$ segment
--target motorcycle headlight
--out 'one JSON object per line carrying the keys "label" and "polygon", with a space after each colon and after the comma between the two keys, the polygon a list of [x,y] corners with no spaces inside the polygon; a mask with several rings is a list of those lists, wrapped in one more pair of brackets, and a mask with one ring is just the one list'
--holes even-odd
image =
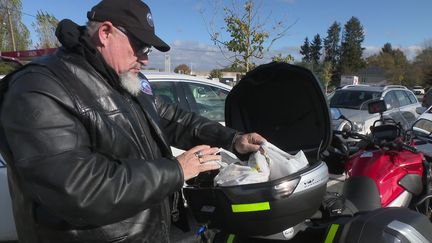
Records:
{"label": "motorcycle headlight", "polygon": [[345,122],[339,127],[341,127],[341,131],[351,131],[352,129],[351,124],[349,122]]}

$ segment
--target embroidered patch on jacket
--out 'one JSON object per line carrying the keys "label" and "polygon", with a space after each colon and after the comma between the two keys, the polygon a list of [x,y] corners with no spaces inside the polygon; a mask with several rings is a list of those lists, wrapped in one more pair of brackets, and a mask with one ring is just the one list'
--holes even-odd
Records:
{"label": "embroidered patch on jacket", "polygon": [[141,90],[145,93],[149,95],[153,95],[152,90],[152,89],[148,80],[144,77],[140,77],[141,81]]}

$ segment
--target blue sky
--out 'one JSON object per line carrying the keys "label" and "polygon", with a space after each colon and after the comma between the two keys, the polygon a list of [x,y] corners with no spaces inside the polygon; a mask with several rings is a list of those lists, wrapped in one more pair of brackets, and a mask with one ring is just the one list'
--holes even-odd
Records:
{"label": "blue sky", "polygon": [[[303,43],[305,37],[312,39],[317,33],[324,39],[330,26],[335,20],[343,26],[353,15],[359,19],[365,31],[365,39],[362,46],[366,48],[365,55],[376,53],[386,42],[390,42],[394,48],[401,48],[411,59],[424,45],[425,41],[432,41],[432,0],[426,0],[293,0],[263,0],[260,9],[260,18],[264,19],[269,15],[268,28],[276,20],[283,20],[286,25],[294,24],[288,31],[287,35],[275,43],[263,62],[269,61],[271,56],[280,53],[293,55],[297,61],[301,59],[298,50]],[[230,6],[231,0],[226,0],[216,6],[220,8],[213,9],[216,0],[147,0],[146,2],[151,8],[156,28],[156,34],[172,46],[172,50],[165,54],[154,51],[150,55],[150,67],[163,68],[165,55],[170,55],[172,69],[179,64],[185,63],[191,66],[193,70],[207,70],[224,66],[226,62],[211,41],[205,25],[216,15],[216,27],[221,27],[224,23],[221,18],[222,6]],[[86,23],[86,12],[100,0],[75,0],[71,1],[51,0],[22,0],[24,23],[30,28],[34,18],[38,10],[42,10],[54,15],[58,19],[68,18],[81,25]],[[33,36],[34,42],[37,42],[37,37]],[[220,15],[214,14],[215,9]],[[204,15],[199,12],[204,10]]]}

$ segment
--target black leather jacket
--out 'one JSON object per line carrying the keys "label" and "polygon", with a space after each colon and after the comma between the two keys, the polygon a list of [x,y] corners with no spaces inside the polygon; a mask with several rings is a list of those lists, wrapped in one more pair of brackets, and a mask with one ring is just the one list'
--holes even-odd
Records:
{"label": "black leather jacket", "polygon": [[120,89],[115,89],[79,55],[60,53],[28,66],[4,80],[9,86],[3,98],[1,109],[1,150],[9,165],[8,171],[15,218],[20,242],[169,242],[170,211],[167,197],[182,187],[184,179],[178,161],[171,154],[170,145],[185,149],[202,143],[230,149],[235,131],[192,113],[186,112],[173,105],[155,105],[153,97],[143,93],[134,97]]}

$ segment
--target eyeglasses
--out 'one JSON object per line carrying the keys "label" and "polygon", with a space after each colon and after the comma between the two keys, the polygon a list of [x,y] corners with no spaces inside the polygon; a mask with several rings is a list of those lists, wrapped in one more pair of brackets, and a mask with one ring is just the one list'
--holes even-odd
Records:
{"label": "eyeglasses", "polygon": [[148,55],[152,50],[151,51],[151,46],[147,44],[144,44],[134,36],[128,33],[128,31],[124,28],[120,26],[113,26],[117,29],[128,38],[134,50],[136,55],[139,56],[144,55]]}

